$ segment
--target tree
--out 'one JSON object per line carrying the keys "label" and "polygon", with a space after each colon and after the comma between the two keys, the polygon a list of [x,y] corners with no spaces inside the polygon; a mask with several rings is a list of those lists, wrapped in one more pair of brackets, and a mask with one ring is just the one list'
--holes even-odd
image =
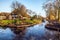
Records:
{"label": "tree", "polygon": [[54,14],[53,13],[53,8],[52,3],[48,3],[44,5],[43,8],[45,9],[46,13],[46,18],[47,16],[50,20],[50,15]]}
{"label": "tree", "polygon": [[37,14],[31,10],[27,9],[28,14],[32,17],[33,16]]}
{"label": "tree", "polygon": [[[46,12],[46,16],[48,17],[48,16],[51,17],[48,15],[52,14],[51,15],[53,14],[54,15],[56,20],[58,19],[59,20],[60,15],[59,11],[60,13],[59,9],[60,10],[59,6],[60,8],[60,0],[50,0],[54,2],[49,2],[44,5],[43,8],[44,8]],[[49,19],[50,19],[51,18],[49,18]]]}
{"label": "tree", "polygon": [[37,15],[35,15],[31,17],[31,20],[36,19],[37,19]]}
{"label": "tree", "polygon": [[12,2],[11,8],[13,9],[11,10],[20,9],[21,5],[22,4],[17,1],[14,2]]}
{"label": "tree", "polygon": [[58,21],[60,18],[60,0],[56,0],[54,3],[54,6],[57,17],[56,17]]}
{"label": "tree", "polygon": [[12,5],[12,9],[13,11],[11,12],[18,15],[19,18],[20,16],[27,17],[31,17],[27,14],[26,10],[27,10],[25,6],[20,3],[19,4],[16,0],[16,2],[13,2]]}

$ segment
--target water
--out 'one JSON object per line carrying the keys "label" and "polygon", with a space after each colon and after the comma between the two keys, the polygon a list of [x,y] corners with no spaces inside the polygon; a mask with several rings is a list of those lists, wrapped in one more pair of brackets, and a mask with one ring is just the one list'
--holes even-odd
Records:
{"label": "water", "polygon": [[59,37],[58,32],[51,30],[46,29],[45,27],[46,21],[45,23],[39,24],[29,28],[27,28],[25,36],[26,38],[26,40],[60,40],[58,37]]}
{"label": "water", "polygon": [[35,25],[32,27],[30,27],[26,28],[25,33],[21,35],[19,34],[15,35],[17,34],[13,33],[13,30],[12,32],[10,28],[5,28],[7,29],[0,28],[0,40],[60,40],[59,36],[60,36],[58,33],[58,32],[46,29],[45,26],[46,22],[44,23],[40,23],[42,24]]}
{"label": "water", "polygon": [[11,30],[11,29],[8,28],[4,29],[0,28],[0,40],[12,40],[13,39],[15,35]]}

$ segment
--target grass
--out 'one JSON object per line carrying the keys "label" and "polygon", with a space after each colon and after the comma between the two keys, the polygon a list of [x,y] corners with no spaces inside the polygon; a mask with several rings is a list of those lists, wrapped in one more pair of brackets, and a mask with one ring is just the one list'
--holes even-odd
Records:
{"label": "grass", "polygon": [[27,19],[26,18],[25,23],[29,24],[33,24],[34,22],[31,20]]}
{"label": "grass", "polygon": [[27,19],[23,20],[15,19],[17,20],[0,20],[0,25],[5,26],[3,25],[13,24],[11,23],[16,24],[17,24],[17,25],[22,23],[31,24],[38,24],[38,23],[42,21],[40,20],[35,19],[33,20]]}
{"label": "grass", "polygon": [[13,20],[0,20],[0,25],[7,25],[13,23]]}
{"label": "grass", "polygon": [[32,20],[35,21],[33,22],[37,24],[43,22],[40,20],[36,19]]}
{"label": "grass", "polygon": [[37,19],[29,20],[31,19],[26,19],[25,22],[29,24],[37,24],[42,22],[42,21]]}

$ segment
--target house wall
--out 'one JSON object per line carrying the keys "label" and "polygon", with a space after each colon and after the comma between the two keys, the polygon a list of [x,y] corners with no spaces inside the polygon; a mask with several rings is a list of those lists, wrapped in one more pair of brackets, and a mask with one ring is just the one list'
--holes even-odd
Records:
{"label": "house wall", "polygon": [[0,16],[0,20],[6,19],[6,16]]}
{"label": "house wall", "polygon": [[9,15],[8,19],[11,20],[12,19],[12,15]]}

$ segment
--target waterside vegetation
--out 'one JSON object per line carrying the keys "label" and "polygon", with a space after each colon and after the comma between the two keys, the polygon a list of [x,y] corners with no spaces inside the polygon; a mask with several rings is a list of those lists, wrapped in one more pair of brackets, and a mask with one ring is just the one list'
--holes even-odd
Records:
{"label": "waterside vegetation", "polygon": [[[33,25],[41,23],[44,18],[42,16],[38,15],[36,15],[36,13],[32,11],[31,11],[25,7],[25,6],[21,4],[16,1],[17,2],[13,2],[11,6],[12,10],[11,13],[3,12],[0,13],[0,27],[7,27],[5,26],[11,27],[9,26],[14,27],[12,26],[16,27],[14,26],[18,27],[17,26],[21,27],[28,25],[27,27]],[[29,15],[32,14],[34,16]],[[22,25],[23,25],[24,26],[22,26]]]}

